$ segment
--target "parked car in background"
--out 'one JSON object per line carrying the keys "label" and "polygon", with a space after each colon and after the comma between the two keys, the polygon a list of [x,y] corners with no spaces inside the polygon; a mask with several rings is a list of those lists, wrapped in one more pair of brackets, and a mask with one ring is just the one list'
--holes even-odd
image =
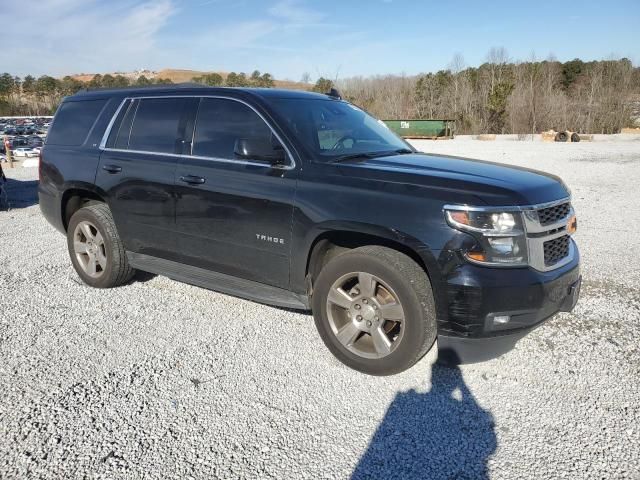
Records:
{"label": "parked car in background", "polygon": [[12,149],[20,147],[25,147],[29,146],[27,137],[23,136],[16,136],[11,139],[10,140],[10,146]]}
{"label": "parked car in background", "polygon": [[37,151],[31,148],[21,147],[13,149],[13,155],[16,157],[36,157],[39,155],[39,151]]}
{"label": "parked car in background", "polygon": [[17,130],[12,126],[8,126],[10,127],[5,127],[4,132],[2,132],[6,135],[15,135],[17,134]]}
{"label": "parked car in background", "polygon": [[29,136],[27,140],[28,146],[33,147],[42,147],[44,142],[43,141],[41,137],[37,136],[33,135],[35,136]]}

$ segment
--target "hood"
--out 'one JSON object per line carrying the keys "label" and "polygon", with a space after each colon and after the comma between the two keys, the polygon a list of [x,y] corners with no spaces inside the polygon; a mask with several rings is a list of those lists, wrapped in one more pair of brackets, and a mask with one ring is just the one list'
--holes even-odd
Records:
{"label": "hood", "polygon": [[363,160],[357,160],[339,165],[355,168],[349,173],[374,179],[418,185],[443,191],[442,197],[450,197],[443,192],[452,192],[451,198],[457,203],[471,203],[455,199],[472,196],[487,205],[534,205],[554,201],[568,197],[570,192],[559,177],[541,171],[480,160],[431,154],[414,153],[409,154],[380,157]]}

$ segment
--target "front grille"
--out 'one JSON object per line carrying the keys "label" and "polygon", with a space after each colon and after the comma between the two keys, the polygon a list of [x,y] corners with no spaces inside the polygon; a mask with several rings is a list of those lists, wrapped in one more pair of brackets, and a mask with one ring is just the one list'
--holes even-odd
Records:
{"label": "front grille", "polygon": [[569,255],[570,236],[566,235],[544,242],[543,246],[544,248],[544,262],[547,267],[554,265]]}
{"label": "front grille", "polygon": [[543,226],[549,225],[557,222],[565,218],[568,214],[570,210],[570,202],[565,203],[546,208],[541,209],[537,211],[540,224]]}

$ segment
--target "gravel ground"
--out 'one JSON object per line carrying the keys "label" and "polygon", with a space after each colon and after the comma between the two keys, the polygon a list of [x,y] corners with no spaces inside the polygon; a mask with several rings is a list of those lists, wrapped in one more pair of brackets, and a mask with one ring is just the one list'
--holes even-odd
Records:
{"label": "gravel ground", "polygon": [[149,275],[139,275],[131,285],[111,290],[94,290],[81,284],[67,257],[65,239],[41,218],[35,195],[36,170],[18,168],[7,172],[16,209],[0,212],[0,478],[429,478],[640,478],[640,259],[640,237],[635,230],[640,223],[640,141],[551,144],[500,140],[490,143],[461,138],[451,141],[416,141],[419,149],[524,165],[559,174],[571,186],[580,224],[577,237],[583,257],[584,286],[581,300],[573,313],[559,315],[521,341],[512,353],[492,361],[449,370],[433,365],[433,352],[405,374],[384,378],[367,377],[338,364],[321,343],[309,314],[269,307]]}

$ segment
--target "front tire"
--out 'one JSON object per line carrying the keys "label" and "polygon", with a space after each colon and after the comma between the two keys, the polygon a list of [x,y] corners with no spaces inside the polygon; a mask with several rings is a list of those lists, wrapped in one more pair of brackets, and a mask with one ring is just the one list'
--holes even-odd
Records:
{"label": "front tire", "polygon": [[321,271],[314,283],[312,305],[315,322],[320,335],[328,349],[343,363],[353,369],[372,375],[389,375],[401,372],[411,367],[427,353],[434,343],[436,336],[435,308],[430,282],[424,270],[410,257],[390,248],[375,246],[367,246],[350,250],[330,260]]}
{"label": "front tire", "polygon": [[129,281],[136,271],[129,265],[126,255],[124,246],[117,232],[110,209],[107,205],[99,203],[87,206],[78,210],[71,218],[67,230],[67,244],[72,263],[81,280],[88,285],[97,288],[109,288],[121,285]]}

